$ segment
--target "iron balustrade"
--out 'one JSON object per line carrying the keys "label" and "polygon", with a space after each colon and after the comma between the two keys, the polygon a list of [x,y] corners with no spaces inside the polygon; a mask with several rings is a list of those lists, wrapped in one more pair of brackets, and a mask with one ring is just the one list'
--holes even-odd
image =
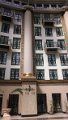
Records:
{"label": "iron balustrade", "polygon": [[12,48],[11,41],[11,39],[6,40],[8,41],[1,41],[0,39],[0,49],[5,49],[9,50],[9,48]]}
{"label": "iron balustrade", "polygon": [[48,51],[56,51],[60,49],[60,47],[59,47],[57,42],[46,42],[48,43],[44,43],[44,49],[46,49]]}

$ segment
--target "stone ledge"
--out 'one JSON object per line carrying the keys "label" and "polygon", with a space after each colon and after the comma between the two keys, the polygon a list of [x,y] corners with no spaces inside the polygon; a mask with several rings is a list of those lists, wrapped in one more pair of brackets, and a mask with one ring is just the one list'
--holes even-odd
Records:
{"label": "stone ledge", "polygon": [[67,82],[68,84],[68,80],[37,80],[37,83],[40,84],[67,84],[68,86]]}
{"label": "stone ledge", "polygon": [[12,85],[21,85],[23,81],[24,82],[37,82],[37,84],[45,84],[43,85],[50,84],[67,84],[68,86],[68,80],[37,80],[36,77],[32,76],[31,78],[30,76],[28,77],[25,76],[20,79],[22,80],[0,80],[0,85],[9,85],[7,84]]}

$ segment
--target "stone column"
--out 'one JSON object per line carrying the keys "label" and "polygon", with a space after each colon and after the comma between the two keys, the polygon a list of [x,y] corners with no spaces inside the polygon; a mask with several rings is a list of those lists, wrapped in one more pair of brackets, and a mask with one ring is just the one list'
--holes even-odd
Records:
{"label": "stone column", "polygon": [[32,12],[30,7],[26,8],[26,10],[24,16],[24,66],[23,70],[24,68],[23,73],[25,74],[29,74],[27,75],[32,74],[33,74],[33,61],[32,48]]}
{"label": "stone column", "polygon": [[10,94],[6,93],[3,95],[3,104],[2,108],[7,108],[8,101],[9,95]]}
{"label": "stone column", "polygon": [[8,103],[9,94],[7,93],[5,93],[3,97],[3,101],[2,112],[3,116],[2,120],[11,120],[11,118],[9,114],[9,113],[11,109],[12,108],[7,108],[8,106],[7,107]]}
{"label": "stone column", "polygon": [[53,104],[52,95],[53,94],[49,93],[47,95],[47,112],[51,114],[53,113],[53,109],[51,108],[53,108]]}
{"label": "stone column", "polygon": [[65,39],[66,47],[68,52],[68,11],[65,11],[65,12],[62,18],[62,23],[64,31]]}
{"label": "stone column", "polygon": [[61,95],[61,99],[62,111],[64,112],[68,112],[66,109],[68,107],[67,100],[66,93],[62,93]]}
{"label": "stone column", "polygon": [[23,95],[21,97],[21,114],[22,116],[31,115],[37,115],[37,88],[36,79],[33,75],[33,57],[32,53],[33,55],[32,48],[32,33],[33,35],[32,31],[33,27],[32,29],[32,7],[26,5],[24,9],[25,9],[24,18],[24,64],[23,71],[23,75],[21,79],[23,81],[22,85],[23,91]]}

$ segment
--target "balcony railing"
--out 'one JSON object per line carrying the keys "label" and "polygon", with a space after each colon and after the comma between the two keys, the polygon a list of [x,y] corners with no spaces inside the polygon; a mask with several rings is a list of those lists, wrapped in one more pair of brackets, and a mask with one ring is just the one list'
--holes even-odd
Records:
{"label": "balcony railing", "polygon": [[4,41],[0,40],[0,49],[4,49],[9,50],[11,47],[11,40],[10,39],[6,41]]}
{"label": "balcony railing", "polygon": [[14,12],[13,11],[9,9],[9,10],[4,8],[0,8],[0,15],[13,18],[14,14]]}
{"label": "balcony railing", "polygon": [[44,43],[44,49],[47,51],[57,51],[61,48],[60,47],[59,48],[57,42],[47,42],[49,43]]}
{"label": "balcony railing", "polygon": [[[62,6],[57,6],[53,7],[52,5],[52,7],[48,5],[49,6],[46,6],[42,3],[42,4],[41,3],[39,7],[36,3],[36,0],[35,3],[32,4],[32,0],[30,0],[29,3],[34,9],[35,10],[41,10],[42,13],[42,10],[45,11],[43,10],[48,11],[52,11],[50,12],[54,11],[52,12],[58,11],[56,12],[64,11],[66,8],[65,4],[63,8]],[[23,9],[24,5],[27,5],[28,4],[28,0],[24,0],[19,2],[20,3],[13,2],[13,0],[10,2],[5,1],[7,0],[0,0],[0,4],[3,5],[9,6],[15,8],[21,9],[25,10]],[[43,4],[43,6],[41,5]],[[41,0],[41,1],[42,1],[43,0]],[[68,6],[67,7],[68,9]]]}
{"label": "balcony railing", "polygon": [[54,18],[49,18],[45,17],[47,18],[43,18],[42,23],[44,26],[53,26],[55,22]]}

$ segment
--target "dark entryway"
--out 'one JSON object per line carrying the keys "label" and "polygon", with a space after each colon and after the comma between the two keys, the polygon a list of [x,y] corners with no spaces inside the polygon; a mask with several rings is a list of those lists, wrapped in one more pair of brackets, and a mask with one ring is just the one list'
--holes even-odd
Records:
{"label": "dark entryway", "polygon": [[67,102],[68,100],[68,93],[66,94],[67,96]]}
{"label": "dark entryway", "polygon": [[0,94],[0,114],[1,116],[2,106],[2,102],[3,96],[4,95]]}
{"label": "dark entryway", "polygon": [[46,98],[46,94],[38,94],[37,97],[37,102],[38,110],[38,114],[42,114],[47,112],[47,105]]}
{"label": "dark entryway", "polygon": [[18,113],[18,107],[19,95],[17,94],[10,94],[9,96],[8,107],[11,108],[10,114],[13,115],[17,115]]}
{"label": "dark entryway", "polygon": [[61,110],[61,94],[52,94],[53,102],[54,112],[56,113],[57,112],[61,112],[62,108]]}

